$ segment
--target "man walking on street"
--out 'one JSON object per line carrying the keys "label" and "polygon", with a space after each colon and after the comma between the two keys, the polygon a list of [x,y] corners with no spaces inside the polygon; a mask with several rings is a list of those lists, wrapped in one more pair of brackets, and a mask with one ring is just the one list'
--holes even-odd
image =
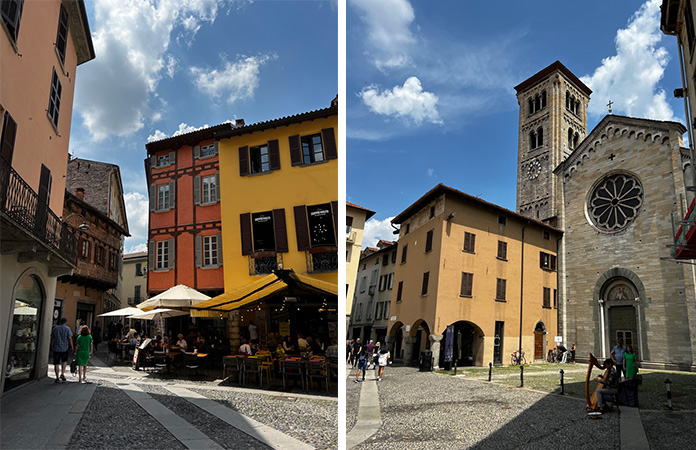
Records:
{"label": "man walking on street", "polygon": [[[74,350],[72,339],[72,332],[66,324],[67,320],[64,316],[60,322],[60,324],[53,329],[51,333],[51,344],[54,354],[53,359],[56,378],[55,383],[66,382],[65,371],[68,359],[68,348],[72,353]],[[62,369],[59,376],[59,364]]]}

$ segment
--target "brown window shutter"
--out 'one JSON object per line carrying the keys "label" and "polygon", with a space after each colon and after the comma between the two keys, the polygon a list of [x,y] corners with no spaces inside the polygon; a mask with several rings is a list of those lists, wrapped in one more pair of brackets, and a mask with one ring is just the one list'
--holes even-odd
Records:
{"label": "brown window shutter", "polygon": [[251,213],[245,213],[240,215],[240,227],[241,233],[242,255],[249,255],[252,251],[252,240],[251,217]]}
{"label": "brown window shutter", "polygon": [[193,151],[194,159],[196,159],[200,158],[200,146],[194,146]]}
{"label": "brown window shutter", "polygon": [[218,261],[218,265],[221,266],[223,265],[222,246],[222,234],[218,234],[216,235],[217,239]]}
{"label": "brown window shutter", "polygon": [[240,176],[247,176],[249,172],[248,161],[248,146],[244,146],[239,148],[239,160],[240,172]]}
{"label": "brown window shutter", "polygon": [[154,270],[156,267],[156,243],[153,239],[152,241],[149,241],[149,246],[148,250],[149,250],[148,258],[149,262],[148,261],[149,266],[148,270]]}
{"label": "brown window shutter", "polygon": [[169,162],[171,165],[175,165],[176,161],[176,152],[170,152],[169,155]]}
{"label": "brown window shutter", "polygon": [[337,159],[337,151],[335,137],[333,128],[328,128],[326,129],[322,129],[322,140],[323,140],[325,156],[327,160],[332,159]]}
{"label": "brown window shutter", "polygon": [[296,233],[298,247],[298,251],[302,251],[306,250],[310,248],[309,232],[308,227],[308,223],[306,215],[306,205],[294,206],[294,213]]}
{"label": "brown window shutter", "polygon": [[5,112],[4,121],[0,143],[0,149],[2,157],[11,165],[12,161],[17,128],[16,123],[8,112]]}
{"label": "brown window shutter", "polygon": [[176,206],[176,182],[172,180],[169,184],[169,191],[170,197],[169,195],[170,201],[170,208],[168,209],[174,209]]}
{"label": "brown window shutter", "polygon": [[278,140],[269,140],[268,143],[268,147],[270,159],[270,170],[279,170],[280,168],[279,144]]}
{"label": "brown window shutter", "polygon": [[289,145],[291,161],[292,166],[300,165],[302,163],[300,141],[300,135],[294,135],[289,137]]}
{"label": "brown window shutter", "polygon": [[543,268],[545,267],[544,262],[544,253],[542,252],[540,252],[540,267]]}
{"label": "brown window shutter", "polygon": [[556,257],[555,255],[551,255],[550,258],[550,269],[552,270],[556,270]]}
{"label": "brown window shutter", "polygon": [[273,209],[273,217],[275,232],[276,252],[283,253],[287,253],[289,249],[288,246],[285,213],[284,209]]}
{"label": "brown window shutter", "polygon": [[338,207],[338,203],[337,201],[333,201],[331,202],[335,231],[336,243],[338,243],[338,218],[339,214]]}

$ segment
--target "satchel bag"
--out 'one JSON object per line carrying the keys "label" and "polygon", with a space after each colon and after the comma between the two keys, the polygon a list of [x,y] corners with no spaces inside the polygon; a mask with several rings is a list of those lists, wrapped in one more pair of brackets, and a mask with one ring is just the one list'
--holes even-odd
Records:
{"label": "satchel bag", "polygon": [[74,358],[70,364],[70,371],[73,376],[76,374],[77,370],[76,360]]}

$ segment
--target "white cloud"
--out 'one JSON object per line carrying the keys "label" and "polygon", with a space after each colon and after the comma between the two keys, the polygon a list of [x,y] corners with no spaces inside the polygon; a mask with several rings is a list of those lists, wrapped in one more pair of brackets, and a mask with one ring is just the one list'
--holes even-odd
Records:
{"label": "white cloud", "polygon": [[663,76],[669,59],[668,51],[663,47],[658,47],[662,38],[660,27],[660,10],[661,0],[649,0],[632,16],[626,28],[618,30],[615,40],[617,54],[602,60],[602,64],[592,75],[580,78],[593,90],[592,99],[587,110],[590,114],[602,116],[607,113],[607,103],[612,100],[614,112],[635,117],[642,117],[659,120],[674,120],[674,115],[666,99],[666,92],[656,86]]}
{"label": "white cloud", "polygon": [[[124,245],[125,253],[132,253],[138,251],[147,251],[146,245],[148,234],[149,200],[146,196],[138,192],[127,192],[124,196],[128,221],[129,229],[131,237],[126,238]],[[137,248],[142,248],[143,244],[146,250],[137,250]]]}
{"label": "white cloud", "polygon": [[368,247],[376,247],[377,242],[381,239],[384,240],[393,241],[397,240],[397,235],[393,234],[394,229],[391,225],[391,221],[395,217],[389,217],[381,221],[373,218],[369,220],[365,223],[363,235],[362,246],[363,250]]}
{"label": "white cloud", "polygon": [[[186,124],[181,122],[178,128],[171,136],[177,136],[183,134],[210,127],[208,124],[198,127]],[[170,136],[158,129],[157,129],[153,135],[148,136],[147,141],[151,142],[163,139],[170,137]],[[224,123],[232,123],[229,119]]]}
{"label": "white cloud", "polygon": [[158,129],[159,130],[156,130],[154,134],[148,136],[147,140],[148,144],[150,142],[161,140],[167,138],[168,136],[167,134]]}
{"label": "white cloud", "polygon": [[173,78],[174,75],[179,62],[176,58],[171,55],[167,55],[167,63],[166,68],[167,74],[169,78]]}
{"label": "white cloud", "polygon": [[190,73],[193,77],[194,85],[201,91],[216,99],[222,97],[226,99],[227,103],[231,104],[238,100],[252,98],[259,83],[259,68],[270,60],[278,58],[275,54],[269,54],[249,57],[243,56],[235,62],[224,61],[224,69],[205,69],[197,67],[190,68]]}
{"label": "white cloud", "polygon": [[431,177],[434,175],[434,169],[430,168],[428,169],[427,170],[427,174],[430,178]]}
{"label": "white cloud", "polygon": [[408,0],[352,0],[351,4],[357,8],[361,18],[368,28],[367,39],[369,50],[369,55],[376,67],[381,70],[392,68],[402,67],[410,62],[409,49],[416,41],[410,29],[411,24],[415,21],[415,13]]}
{"label": "white cloud", "polygon": [[121,0],[96,0],[93,39],[96,59],[79,68],[79,81],[76,88],[75,109],[80,115],[92,138],[98,142],[110,136],[127,137],[141,129],[153,112],[150,103],[156,95],[158,83],[164,75],[173,76],[177,64],[176,59],[167,53],[172,33],[175,29],[183,30],[189,41],[193,40],[199,24],[206,22],[212,23],[216,18],[219,6],[236,0],[223,0],[222,4],[214,0],[132,0],[125,2]]}
{"label": "white cloud", "polygon": [[369,109],[378,114],[403,118],[412,120],[417,126],[425,121],[438,124],[442,123],[437,107],[438,97],[432,93],[423,91],[419,78],[409,77],[402,86],[396,86],[391,90],[379,91],[376,85],[365,87],[358,95]]}

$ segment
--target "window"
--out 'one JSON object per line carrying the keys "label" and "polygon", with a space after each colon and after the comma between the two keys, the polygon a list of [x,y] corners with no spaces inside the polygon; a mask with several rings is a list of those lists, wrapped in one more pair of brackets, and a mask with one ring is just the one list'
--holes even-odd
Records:
{"label": "window", "polygon": [[533,97],[528,97],[528,103],[529,115],[533,114],[542,109],[546,107],[546,92],[542,90],[541,94],[537,94]]}
{"label": "window", "polygon": [[544,240],[550,240],[550,235],[549,231],[543,231],[542,235]]}
{"label": "window", "polygon": [[507,224],[507,220],[506,216],[500,215],[498,215],[498,224],[504,226],[508,225]]}
{"label": "window", "polygon": [[463,251],[466,252],[470,253],[474,253],[475,249],[475,234],[469,233],[470,232],[465,232],[464,242],[464,246]]}
{"label": "window", "polygon": [[273,221],[273,216],[271,211],[251,214],[253,238],[253,252],[276,251],[275,234],[275,229]]}
{"label": "window", "polygon": [[104,256],[104,248],[100,246],[96,246],[95,251],[95,263],[99,265],[104,265],[104,260],[103,262]]}
{"label": "window", "polygon": [[614,173],[605,177],[596,185],[587,203],[587,210],[593,225],[601,231],[608,232],[616,232],[628,227],[641,211],[644,193],[642,185],[636,177],[628,173]]}
{"label": "window", "polygon": [[157,210],[170,210],[170,188],[169,184],[158,185],[158,189],[157,206],[158,206]]}
{"label": "window", "polygon": [[157,158],[157,167],[168,166],[170,163],[170,158],[168,154],[166,155],[162,155]]}
{"label": "window", "polygon": [[274,170],[280,170],[280,164],[279,145],[278,140],[271,140],[266,143],[251,147],[245,146],[239,148],[240,176],[245,176],[264,173],[268,173]]}
{"label": "window", "polygon": [[383,266],[387,266],[389,263],[389,254],[385,253],[382,257],[382,264]]}
{"label": "window", "polygon": [[142,276],[142,264],[140,263],[136,263],[135,266],[135,276]]}
{"label": "window", "polygon": [[429,272],[425,272],[423,275],[422,287],[421,296],[423,296],[427,295],[428,291],[429,277]]}
{"label": "window", "polygon": [[393,251],[391,254],[391,263],[395,263],[397,259],[397,251]]}
{"label": "window", "polygon": [[150,158],[150,164],[151,168],[157,168],[166,167],[176,163],[176,152],[170,152],[162,155],[152,155]]}
{"label": "window", "polygon": [[8,163],[12,163],[17,126],[10,114],[6,111],[4,115],[2,133],[0,137],[0,151],[2,156]]}
{"label": "window", "polygon": [[401,302],[402,300],[403,285],[403,281],[400,281],[398,284],[396,300],[396,302]]}
{"label": "window", "polygon": [[361,278],[360,291],[361,293],[366,291],[367,287],[367,277],[365,276]]}
{"label": "window", "polygon": [[387,288],[388,290],[392,290],[393,286],[393,283],[394,273],[390,273],[389,275],[388,273],[387,284]]}
{"label": "window", "polygon": [[350,234],[352,230],[353,217],[349,216],[346,216],[346,236],[349,240],[350,238]]}
{"label": "window", "polygon": [[575,133],[572,128],[568,128],[568,147],[569,149],[573,149],[577,148],[578,143],[579,139],[579,135],[576,131]]}
{"label": "window", "polygon": [[544,252],[540,252],[540,268],[547,270],[552,270],[550,271],[556,270],[556,256]]}
{"label": "window", "polygon": [[435,206],[431,206],[430,208],[429,219],[431,219],[435,217]]}
{"label": "window", "polygon": [[432,249],[433,240],[433,236],[434,230],[430,230],[429,232],[428,230],[426,237],[425,252],[427,253],[431,251]]}
{"label": "window", "polygon": [[555,288],[553,291],[553,308],[556,309],[558,308],[558,304],[557,291]]}
{"label": "window", "polygon": [[330,203],[311,206],[307,206],[307,217],[308,221],[310,242],[312,247],[328,246],[332,246],[336,245],[336,240],[334,232],[334,218],[332,214],[332,209]]}
{"label": "window", "polygon": [[135,302],[139,302],[141,293],[141,287],[140,285],[136,285],[134,288],[134,300]]}
{"label": "window", "polygon": [[168,241],[162,241],[157,242],[156,269],[164,269],[169,268],[169,250]]}
{"label": "window", "polygon": [[546,308],[551,308],[551,299],[550,301],[551,293],[551,289],[549,288],[543,288],[543,307]]}
{"label": "window", "polygon": [[254,174],[259,173],[266,172],[270,171],[270,158],[267,144],[262,146],[249,147],[250,169],[250,173]]}
{"label": "window", "polygon": [[382,317],[382,313],[384,304],[381,302],[379,303],[377,303],[375,309],[375,320],[380,320]]}
{"label": "window", "polygon": [[472,297],[473,275],[474,274],[470,273],[462,272],[461,286],[460,291],[460,296],[468,297]]}
{"label": "window", "polygon": [[503,260],[507,260],[507,243],[502,241],[498,241],[498,243],[497,258]]}
{"label": "window", "polygon": [[202,177],[201,182],[201,200],[204,204],[217,202],[217,175],[213,175],[206,177]]}
{"label": "window", "polygon": [[405,244],[402,250],[401,262],[402,264],[406,262],[407,258],[407,252],[408,246],[406,245]]}
{"label": "window", "polygon": [[218,257],[218,236],[204,236],[203,239],[203,266],[219,266]]}
{"label": "window", "polygon": [[405,224],[405,233],[406,235],[410,233],[410,223],[406,223],[408,224]]}
{"label": "window", "polygon": [[175,268],[175,239],[169,239],[157,242],[155,241],[150,241],[148,249],[149,259],[148,265],[156,271],[159,270],[169,270]]}
{"label": "window", "polygon": [[496,301],[506,301],[506,280],[504,279],[497,278],[496,295]]}
{"label": "window", "polygon": [[58,126],[59,115],[62,90],[62,86],[59,79],[54,66],[53,70],[48,109],[47,114],[52,124],[57,128]]}
{"label": "window", "polygon": [[64,65],[65,61],[65,52],[67,44],[68,26],[68,14],[62,4],[60,10],[58,29],[56,38],[55,49],[59,58],[61,65]]}
{"label": "window", "polygon": [[570,112],[575,114],[579,114],[580,108],[580,104],[579,100],[574,97],[569,91],[566,91],[566,107]]}
{"label": "window", "polygon": [[326,160],[336,159],[337,155],[334,128],[322,129],[320,133],[313,134],[304,136],[296,135],[289,137],[289,145],[291,161],[291,166],[302,165],[307,165],[322,162]]}
{"label": "window", "polygon": [[80,239],[80,258],[83,259],[89,259],[90,251],[90,242],[84,239]]}
{"label": "window", "polygon": [[10,35],[12,43],[16,46],[19,30],[24,0],[3,0],[0,4],[0,15]]}
{"label": "window", "polygon": [[530,150],[543,146],[543,127],[542,129],[541,127],[536,130],[531,131],[529,135],[530,149]]}
{"label": "window", "polygon": [[218,153],[217,152],[216,145],[214,144],[210,144],[212,145],[202,146],[200,149],[199,157],[202,158],[213,156]]}
{"label": "window", "polygon": [[387,275],[381,275],[379,279],[379,288],[378,286],[379,291],[384,291],[386,288]]}

